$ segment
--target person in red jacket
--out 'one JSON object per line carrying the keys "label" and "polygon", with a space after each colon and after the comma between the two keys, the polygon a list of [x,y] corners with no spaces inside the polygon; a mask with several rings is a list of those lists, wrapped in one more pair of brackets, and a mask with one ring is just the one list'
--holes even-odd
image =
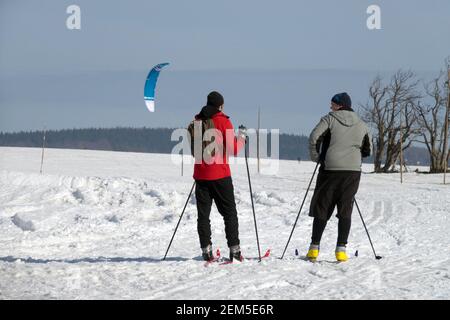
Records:
{"label": "person in red jacket", "polygon": [[232,180],[230,168],[228,162],[229,152],[236,156],[241,149],[245,146],[246,128],[242,126],[239,127],[239,133],[237,137],[235,136],[233,126],[228,116],[223,113],[224,103],[224,98],[220,93],[213,91],[207,96],[207,104],[202,109],[200,113],[195,116],[195,120],[202,120],[211,119],[219,136],[214,141],[220,145],[222,152],[216,152],[211,160],[205,161],[202,157],[202,160],[194,165],[194,173],[193,177],[196,182],[196,187],[195,192],[198,215],[197,225],[203,259],[209,261],[213,259],[213,254],[211,238],[210,213],[213,200],[224,220],[227,243],[230,250],[230,260],[242,260],[238,228],[238,220]]}

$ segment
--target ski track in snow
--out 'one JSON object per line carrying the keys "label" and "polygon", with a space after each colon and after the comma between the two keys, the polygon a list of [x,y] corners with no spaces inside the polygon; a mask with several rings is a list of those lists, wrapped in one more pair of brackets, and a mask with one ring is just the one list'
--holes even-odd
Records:
{"label": "ski track in snow", "polygon": [[[307,216],[312,190],[309,194],[284,260],[279,259],[288,238],[314,167],[312,162],[282,161],[277,175],[257,175],[254,163],[250,161],[255,205],[262,253],[270,247],[273,255],[259,263],[252,259],[240,264],[224,265],[213,264],[205,268],[201,259],[196,228],[195,196],[189,203],[166,261],[161,261],[192,184],[192,165],[185,165],[184,176],[180,178],[180,166],[171,162],[170,155],[47,149],[43,175],[39,175],[40,149],[0,147],[0,299],[302,299],[450,299],[450,271],[449,228],[450,186],[442,186],[442,175],[405,174],[405,183],[401,185],[397,174],[383,175],[363,174],[357,199],[378,254],[384,256],[376,261],[355,207],[348,251],[352,258],[347,263],[337,264],[334,260],[334,248],[337,235],[337,219],[331,218],[323,237],[318,263],[305,262],[300,257],[306,253],[310,239],[312,219]],[[244,256],[257,257],[257,249],[245,165],[242,161],[232,167],[239,218],[241,242]],[[214,245],[220,248],[224,256],[228,255],[222,218],[214,207],[211,216]],[[369,172],[372,166],[363,166],[364,171]],[[359,257],[353,256],[358,249]],[[300,256],[294,255],[297,248]]]}

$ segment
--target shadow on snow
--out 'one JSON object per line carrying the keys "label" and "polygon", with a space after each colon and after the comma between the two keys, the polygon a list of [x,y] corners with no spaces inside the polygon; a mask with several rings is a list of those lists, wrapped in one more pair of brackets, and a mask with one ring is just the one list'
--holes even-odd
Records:
{"label": "shadow on snow", "polygon": [[92,258],[64,259],[37,259],[29,257],[27,258],[19,258],[11,256],[4,257],[0,257],[0,262],[6,262],[11,263],[20,262],[34,264],[62,263],[72,264],[83,263],[103,263],[107,262],[118,263],[126,262],[131,263],[161,263],[159,262],[170,261],[181,262],[191,260],[199,261],[203,259],[200,257],[191,258],[175,257],[168,257],[164,261],[160,258],[144,257],[134,257],[129,258],[121,257],[100,257]]}

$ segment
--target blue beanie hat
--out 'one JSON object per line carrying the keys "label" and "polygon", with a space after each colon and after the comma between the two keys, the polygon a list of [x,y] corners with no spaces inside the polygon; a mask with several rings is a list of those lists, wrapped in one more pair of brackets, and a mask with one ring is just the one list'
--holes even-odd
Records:
{"label": "blue beanie hat", "polygon": [[349,95],[345,92],[341,93],[339,93],[333,96],[331,100],[331,101],[340,106],[348,108],[351,108],[351,99]]}

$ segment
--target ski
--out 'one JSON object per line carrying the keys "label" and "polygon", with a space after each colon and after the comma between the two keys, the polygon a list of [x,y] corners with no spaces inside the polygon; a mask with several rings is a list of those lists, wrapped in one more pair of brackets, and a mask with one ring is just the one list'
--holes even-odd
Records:
{"label": "ski", "polygon": [[[271,252],[271,249],[268,249],[262,257],[261,255],[261,260],[269,257]],[[220,265],[224,265],[233,264],[233,261],[228,259],[225,260],[225,261],[219,264]],[[251,260],[259,260],[259,257],[253,257],[249,258],[243,258],[243,260],[239,262],[244,262],[246,260],[250,261]]]}
{"label": "ski", "polygon": [[[339,264],[344,263],[346,262],[338,261],[323,260],[315,259],[311,259],[306,256],[300,256],[299,259],[301,260],[315,264],[325,264],[323,263],[332,264]],[[348,260],[350,260],[352,259],[350,256]]]}
{"label": "ski", "polygon": [[[267,249],[264,255],[260,257],[262,258],[260,259],[264,259],[269,257],[271,252],[271,249]],[[249,258],[244,258],[244,260],[259,260],[259,257],[251,257]]]}

